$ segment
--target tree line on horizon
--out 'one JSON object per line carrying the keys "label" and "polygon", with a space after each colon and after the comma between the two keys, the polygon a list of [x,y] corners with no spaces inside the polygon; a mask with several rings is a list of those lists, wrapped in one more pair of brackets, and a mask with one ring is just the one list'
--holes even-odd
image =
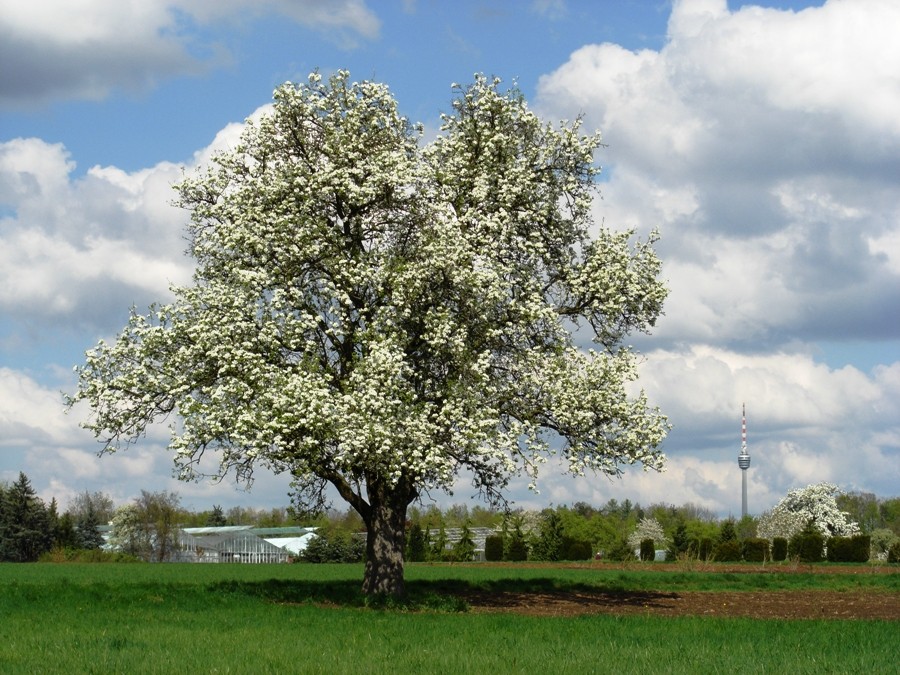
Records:
{"label": "tree line on horizon", "polygon": [[[652,521],[658,525],[657,546],[664,540],[671,549],[686,548],[690,542],[753,539],[759,535],[760,517],[722,518],[708,508],[688,502],[679,506],[660,502],[645,506],[630,500],[611,499],[599,507],[583,501],[536,510],[505,511],[481,505],[454,504],[442,509],[436,503],[412,505],[407,516],[407,561],[470,559],[472,546],[469,533],[472,528],[491,528],[503,537],[503,556],[513,559],[562,559],[591,557],[602,551],[606,557],[631,556],[643,523]],[[347,545],[352,535],[366,530],[356,511],[329,509],[317,514],[299,511],[292,506],[267,509],[239,506],[192,511],[183,507],[177,492],[142,492],[129,503],[116,507],[111,497],[100,491],[79,493],[61,513],[55,497],[48,504],[39,498],[25,473],[11,484],[0,483],[0,561],[31,562],[54,550],[99,550],[105,542],[99,526],[113,525],[112,541],[121,552],[145,560],[166,560],[166,548],[176,545],[176,531],[186,527],[241,525],[268,527],[299,525],[319,528],[320,540],[310,554],[323,562],[341,556],[327,548],[331,541],[337,551],[357,550]],[[900,536],[900,497],[882,498],[866,492],[837,493],[834,503],[861,532],[889,543]],[[455,530],[459,538],[449,542],[445,531]]]}

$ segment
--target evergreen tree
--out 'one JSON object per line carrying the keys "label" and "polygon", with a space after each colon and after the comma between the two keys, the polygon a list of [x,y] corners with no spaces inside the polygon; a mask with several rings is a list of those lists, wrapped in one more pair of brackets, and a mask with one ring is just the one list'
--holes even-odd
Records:
{"label": "evergreen tree", "polygon": [[734,519],[729,518],[721,524],[719,535],[719,542],[722,543],[730,541],[737,541],[737,536]]}
{"label": "evergreen tree", "polygon": [[485,539],[485,543],[484,556],[486,561],[501,561],[504,557],[504,538],[500,535],[488,535]]}
{"label": "evergreen tree", "polygon": [[76,549],[82,547],[81,540],[76,528],[76,524],[70,512],[66,511],[59,518],[53,530],[53,547],[61,549]]}
{"label": "evergreen tree", "polygon": [[519,523],[517,522],[514,527],[513,531],[509,537],[508,544],[506,548],[506,560],[511,561],[523,561],[527,559],[528,555],[528,549],[526,539]]}
{"label": "evergreen tree", "polygon": [[688,533],[686,524],[682,521],[678,523],[678,524],[673,535],[672,542],[672,549],[675,554],[684,553],[688,551],[690,544],[690,539]]}
{"label": "evergreen tree", "polygon": [[445,559],[447,555],[446,546],[447,548],[447,537],[445,527],[443,521],[442,521],[436,538],[431,543],[429,554],[429,560],[436,561],[440,561]]}
{"label": "evergreen tree", "polygon": [[459,540],[453,545],[453,555],[455,560],[462,562],[467,562],[473,559],[475,551],[475,544],[468,526],[468,522],[464,522],[462,526]]}
{"label": "evergreen tree", "polygon": [[101,548],[104,543],[104,539],[98,528],[99,522],[96,512],[92,503],[88,503],[86,511],[82,518],[77,524],[76,529],[79,541],[79,547],[85,549],[92,550]]}
{"label": "evergreen tree", "polygon": [[560,559],[563,540],[563,532],[562,521],[555,509],[545,509],[541,518],[539,533],[532,546],[532,555],[536,560],[555,561]]}
{"label": "evergreen tree", "polygon": [[214,505],[212,510],[209,515],[206,522],[206,526],[211,527],[219,527],[227,525],[227,521],[222,508],[220,505]]}
{"label": "evergreen tree", "polygon": [[80,540],[72,515],[68,511],[60,516],[58,510],[56,499],[53,497],[47,508],[48,523],[51,536],[51,548],[62,549],[76,549],[81,547]]}
{"label": "evergreen tree", "polygon": [[408,539],[407,548],[406,560],[413,562],[421,562],[425,560],[426,556],[426,536],[424,531],[419,522],[415,521],[410,528]]}
{"label": "evergreen tree", "polygon": [[35,562],[42,553],[50,550],[52,543],[52,535],[50,517],[44,504],[37,496],[27,476],[20,471],[18,479],[7,489],[3,492],[0,504],[0,560],[14,562]]}

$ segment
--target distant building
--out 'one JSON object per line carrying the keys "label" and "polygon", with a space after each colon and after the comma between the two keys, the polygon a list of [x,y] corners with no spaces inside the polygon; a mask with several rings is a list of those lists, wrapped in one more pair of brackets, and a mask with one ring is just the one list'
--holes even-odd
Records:
{"label": "distant building", "polygon": [[[499,533],[496,528],[484,527],[469,527],[469,533],[474,545],[474,555],[473,560],[480,561],[485,561],[485,541],[487,537]],[[445,528],[444,532],[445,538],[445,550],[452,550],[454,546],[459,542],[462,536],[463,528]],[[428,535],[429,541],[433,542],[439,538],[440,534],[440,529],[431,529],[427,531]]]}
{"label": "distant building", "polygon": [[265,563],[288,562],[300,554],[314,534],[315,528],[289,527],[281,528],[256,528],[249,526],[223,526],[215,527],[183,528],[180,532],[179,544],[180,549],[179,560],[187,562],[241,563]]}
{"label": "distant building", "polygon": [[[219,527],[195,527],[179,529],[177,550],[170,559],[174,562],[227,563],[274,563],[289,562],[300,555],[307,545],[317,528],[295,527],[257,528],[250,526],[221,526]],[[110,528],[106,526],[98,529],[107,537]]]}

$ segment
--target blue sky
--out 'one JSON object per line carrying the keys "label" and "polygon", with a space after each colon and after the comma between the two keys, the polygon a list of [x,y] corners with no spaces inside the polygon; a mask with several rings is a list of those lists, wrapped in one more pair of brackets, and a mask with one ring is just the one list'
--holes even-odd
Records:
{"label": "blue sky", "polygon": [[[79,411],[63,415],[60,391],[73,390],[72,368],[100,337],[113,338],[131,307],[167,299],[168,284],[188,282],[192,266],[183,256],[185,215],[169,206],[174,181],[235,141],[245,117],[264,111],[277,84],[305,79],[311,70],[348,69],[355,78],[382,80],[392,88],[404,113],[436,134],[440,113],[449,109],[452,82],[468,83],[477,71],[517,82],[533,109],[550,121],[583,115],[587,126],[603,133],[604,198],[595,205],[595,218],[614,228],[657,229],[671,295],[654,335],[633,340],[644,355],[641,384],[675,425],[666,445],[670,468],[663,474],[628,471],[622,480],[562,478],[550,464],[536,496],[517,483],[511,494],[522,506],[629,499],[642,502],[697,503],[724,515],[740,511],[740,409],[747,403],[750,454],[750,511],[759,514],[791,489],[824,480],[887,497],[900,495],[900,83],[900,50],[892,33],[900,21],[900,5],[892,0],[727,2],[723,0],[521,1],[442,2],[421,0],[145,0],[141,3],[0,0],[0,481],[25,470],[42,496],[66,503],[81,490],[104,490],[121,504],[144,490],[176,489],[192,509],[218,504],[268,507],[286,504],[287,480],[260,473],[251,493],[224,485],[174,482],[162,432],[126,452],[98,460],[94,440],[78,427]],[[453,498],[434,496],[443,502],[467,500],[471,492],[462,480]]]}

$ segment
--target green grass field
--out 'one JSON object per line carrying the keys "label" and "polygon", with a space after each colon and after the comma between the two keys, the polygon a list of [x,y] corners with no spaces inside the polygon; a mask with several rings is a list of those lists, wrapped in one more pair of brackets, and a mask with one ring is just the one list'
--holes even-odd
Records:
{"label": "green grass field", "polygon": [[460,590],[510,588],[520,591],[556,589],[651,590],[869,589],[900,596],[900,574],[721,574],[561,567],[555,568],[409,565],[407,575],[412,599],[409,607],[378,609],[365,607],[358,593],[363,570],[357,565],[274,565],[8,564],[0,566],[0,673],[592,673],[620,672],[705,673],[879,673],[896,672],[898,623],[886,621],[798,621],[737,619],[588,616],[566,618],[466,613],[451,597]]}

